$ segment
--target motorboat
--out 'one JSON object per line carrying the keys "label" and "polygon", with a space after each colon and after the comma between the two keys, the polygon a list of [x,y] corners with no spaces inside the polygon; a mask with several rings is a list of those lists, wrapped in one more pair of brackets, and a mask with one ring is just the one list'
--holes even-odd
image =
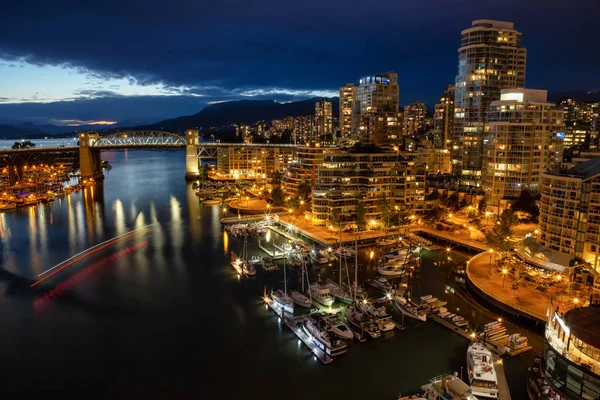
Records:
{"label": "motorboat", "polygon": [[310,293],[313,300],[326,307],[331,307],[334,302],[334,298],[331,295],[329,290],[326,285],[318,283],[314,283],[309,286]]}
{"label": "motorboat", "polygon": [[276,290],[271,293],[271,298],[282,307],[285,311],[289,313],[293,313],[294,311],[294,301],[291,297],[286,294],[281,290]]}
{"label": "motorboat", "polygon": [[327,264],[331,261],[330,260],[327,253],[319,249],[312,249],[309,254],[312,260],[318,264]]}
{"label": "motorboat", "polygon": [[357,331],[363,335],[366,334],[373,339],[381,338],[381,331],[378,324],[374,321],[362,313],[354,309],[347,307],[343,312],[350,324],[354,326],[357,330]]}
{"label": "motorboat", "polygon": [[256,270],[254,266],[245,260],[239,259],[237,259],[230,263],[240,276],[252,276],[256,274]]}
{"label": "motorboat", "polygon": [[392,287],[385,277],[377,277],[377,278],[366,280],[365,283],[382,292],[386,294],[390,291]]}
{"label": "motorboat", "polygon": [[351,340],[354,335],[350,328],[340,319],[338,315],[327,316],[323,317],[326,321],[328,325],[329,332],[333,334],[342,339]]}
{"label": "motorboat", "polygon": [[395,327],[391,317],[387,312],[384,307],[376,307],[372,304],[365,301],[358,303],[359,310],[368,315],[374,318],[378,324],[381,331],[384,332],[392,331]]}
{"label": "motorboat", "polygon": [[426,313],[415,304],[411,301],[407,300],[404,304],[396,300],[395,299],[394,303],[399,311],[403,314],[411,318],[416,319],[422,321],[426,321],[427,317]]}
{"label": "motorboat", "polygon": [[483,344],[476,342],[469,346],[467,353],[467,370],[472,392],[476,396],[480,397],[498,399],[498,385],[496,372],[494,368],[492,354]]}
{"label": "motorboat", "polygon": [[274,271],[279,269],[279,267],[273,263],[273,261],[271,257],[262,257],[261,262],[261,264],[264,270],[269,272]]}
{"label": "motorboat", "polygon": [[254,264],[261,264],[262,262],[262,261],[261,257],[253,256],[252,255],[251,259],[247,260],[249,263]]}
{"label": "motorboat", "polygon": [[355,254],[354,250],[348,248],[342,247],[338,247],[334,252],[335,255],[341,257],[354,257]]}
{"label": "motorboat", "polygon": [[471,387],[457,377],[456,373],[453,375],[443,375],[432,379],[429,384],[422,386],[421,388],[424,392],[422,397],[428,400],[477,400],[477,397],[473,393]]}
{"label": "motorboat", "polygon": [[345,352],[347,349],[346,343],[342,340],[332,338],[327,329],[327,322],[318,316],[313,315],[304,321],[303,326],[306,333],[314,340],[321,343],[323,345],[328,349],[331,356],[335,356]]}
{"label": "motorboat", "polygon": [[298,305],[306,308],[310,308],[312,307],[312,303],[309,297],[298,291],[293,290],[292,292],[291,290],[290,296],[294,302],[294,303]]}
{"label": "motorboat", "polygon": [[386,277],[397,278],[403,276],[405,272],[405,270],[401,267],[389,265],[386,265],[378,267],[377,272],[381,275]]}
{"label": "motorboat", "polygon": [[341,302],[347,304],[351,304],[353,301],[351,294],[347,292],[341,287],[337,284],[330,280],[329,279],[325,285],[327,285],[326,286],[334,297]]}

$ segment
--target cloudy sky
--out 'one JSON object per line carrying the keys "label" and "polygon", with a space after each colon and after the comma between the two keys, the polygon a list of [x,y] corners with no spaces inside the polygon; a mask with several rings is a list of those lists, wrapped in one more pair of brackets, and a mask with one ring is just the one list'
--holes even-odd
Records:
{"label": "cloudy sky", "polygon": [[597,37],[597,18],[600,13],[600,0],[572,0],[568,2],[552,0],[364,0],[272,0],[227,0],[209,1],[157,0],[51,1],[31,0],[6,2],[0,14],[0,122],[15,121],[51,122],[59,124],[127,120],[146,122],[195,113],[210,103],[235,99],[272,99],[284,101],[320,96],[336,96],[338,87],[373,72],[397,71],[401,87],[401,104],[420,99],[431,105],[456,75],[460,31],[469,27],[472,20],[484,18],[514,21],[528,51],[527,86],[556,92],[573,89],[600,90],[600,47]]}

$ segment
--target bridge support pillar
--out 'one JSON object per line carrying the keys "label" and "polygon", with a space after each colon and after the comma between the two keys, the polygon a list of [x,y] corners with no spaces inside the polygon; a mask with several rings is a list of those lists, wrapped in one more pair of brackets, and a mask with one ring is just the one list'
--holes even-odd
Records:
{"label": "bridge support pillar", "polygon": [[199,138],[199,131],[196,129],[192,129],[185,132],[186,140],[186,174],[185,176],[186,180],[192,180],[197,179],[200,175],[199,161],[198,158],[197,149]]}
{"label": "bridge support pillar", "polygon": [[16,165],[9,165],[8,167],[8,171],[9,183],[11,186],[15,184],[23,179],[23,165],[18,164]]}
{"label": "bridge support pillar", "polygon": [[99,137],[98,133],[86,132],[81,132],[79,135],[79,143],[80,149],[79,153],[80,159],[80,170],[82,179],[90,179],[92,178],[96,181],[101,181],[104,179],[102,167],[102,162],[100,156],[100,150],[96,150],[91,147],[98,138]]}

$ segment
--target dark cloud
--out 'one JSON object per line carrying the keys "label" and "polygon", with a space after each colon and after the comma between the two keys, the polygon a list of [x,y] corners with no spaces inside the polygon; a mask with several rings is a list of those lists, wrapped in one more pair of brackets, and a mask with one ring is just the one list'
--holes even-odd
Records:
{"label": "dark cloud", "polygon": [[345,82],[355,82],[360,76],[379,71],[396,70],[399,74],[402,104],[421,98],[431,105],[456,74],[460,31],[469,27],[472,19],[487,18],[514,21],[524,35],[524,44],[528,49],[527,86],[555,91],[576,88],[599,89],[597,66],[600,61],[595,19],[600,13],[600,3],[596,0],[561,1],[553,0],[502,1],[430,0],[372,0],[368,1],[308,0],[301,1],[229,0],[196,2],[187,0],[113,0],[86,2],[32,0],[27,2],[6,2],[0,15],[0,58],[10,61],[24,60],[37,65],[64,65],[90,72],[97,78],[127,78],[141,85],[163,83],[168,86],[183,86],[182,99],[168,98],[172,102],[189,101],[195,105],[227,98],[233,98],[248,90],[279,88],[302,90],[335,90]]}

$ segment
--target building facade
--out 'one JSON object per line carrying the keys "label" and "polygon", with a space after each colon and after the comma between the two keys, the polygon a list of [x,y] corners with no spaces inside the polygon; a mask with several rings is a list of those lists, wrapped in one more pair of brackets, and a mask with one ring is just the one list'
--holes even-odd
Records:
{"label": "building facade", "polygon": [[385,153],[352,153],[339,151],[325,155],[322,165],[318,168],[317,177],[312,194],[312,222],[316,225],[325,225],[334,218],[332,216],[334,212],[340,216],[341,224],[345,226],[356,223],[356,206],[362,201],[366,210],[366,220],[381,223],[383,213],[379,205],[381,201],[385,201],[392,211],[400,207],[404,207],[412,212],[421,212],[424,206],[426,171],[425,165],[412,161],[407,160],[397,154]]}
{"label": "building facade", "polygon": [[526,57],[526,49],[521,46],[521,33],[514,29],[514,23],[491,20],[475,20],[470,28],[462,31],[459,52],[458,74],[455,81],[454,121],[453,136],[453,172],[461,177],[461,184],[472,186],[479,186],[481,176],[484,127],[488,110],[492,102],[500,99],[500,89],[525,87]]}
{"label": "building facade", "polygon": [[542,184],[539,221],[539,243],[544,246],[579,259],[588,264],[594,271],[600,271],[600,159],[593,159],[566,170],[544,173],[542,177]]}
{"label": "building facade", "polygon": [[297,147],[295,155],[284,171],[281,183],[281,189],[286,195],[293,196],[297,194],[299,185],[305,183],[313,186],[316,181],[318,168],[323,163],[324,155],[336,151],[337,147],[326,147],[314,144]]}
{"label": "building facade", "polygon": [[448,85],[440,99],[439,103],[435,104],[433,124],[434,142],[434,147],[440,149],[452,149],[454,117],[454,109],[455,85]]}
{"label": "building facade", "polygon": [[346,139],[356,139],[356,128],[354,124],[354,110],[357,93],[357,87],[351,83],[348,84],[340,88],[339,101],[339,125],[340,137]]}
{"label": "building facade", "polygon": [[451,152],[447,149],[431,148],[421,147],[417,149],[417,161],[426,165],[427,174],[448,174],[452,173],[451,162]]}
{"label": "building facade", "polygon": [[547,103],[547,92],[543,90],[519,89],[503,89],[499,100],[491,103],[485,128],[483,155],[483,171],[482,186],[485,192],[487,205],[498,213],[508,207],[512,201],[518,198],[522,190],[526,189],[533,195],[540,193],[541,177],[543,172],[553,167],[559,167],[562,160],[562,141],[559,134],[564,130],[563,110],[552,103]]}
{"label": "building facade", "polygon": [[427,115],[427,108],[425,104],[420,101],[416,101],[404,107],[404,115],[403,113],[404,126],[403,133],[408,135],[418,133],[424,131],[426,127],[425,123]]}
{"label": "building facade", "polygon": [[543,377],[562,398],[569,400],[590,400],[600,398],[600,308],[597,304],[591,306],[572,309],[563,314],[557,310],[550,310],[545,332],[545,338],[542,359],[542,367]]}
{"label": "building facade", "polygon": [[332,141],[333,137],[333,124],[332,103],[328,100],[326,98],[322,98],[321,100],[315,103],[315,117],[316,137],[313,139],[316,141]]}
{"label": "building facade", "polygon": [[292,161],[295,148],[293,145],[263,146],[258,145],[236,146],[227,145],[218,147],[217,156],[217,170],[218,178],[225,179],[264,179],[279,171],[280,172]]}
{"label": "building facade", "polygon": [[399,89],[396,73],[391,72],[361,78],[357,90],[354,112],[354,124],[361,142],[383,147],[389,147],[400,144],[401,138],[401,115],[399,111]]}

